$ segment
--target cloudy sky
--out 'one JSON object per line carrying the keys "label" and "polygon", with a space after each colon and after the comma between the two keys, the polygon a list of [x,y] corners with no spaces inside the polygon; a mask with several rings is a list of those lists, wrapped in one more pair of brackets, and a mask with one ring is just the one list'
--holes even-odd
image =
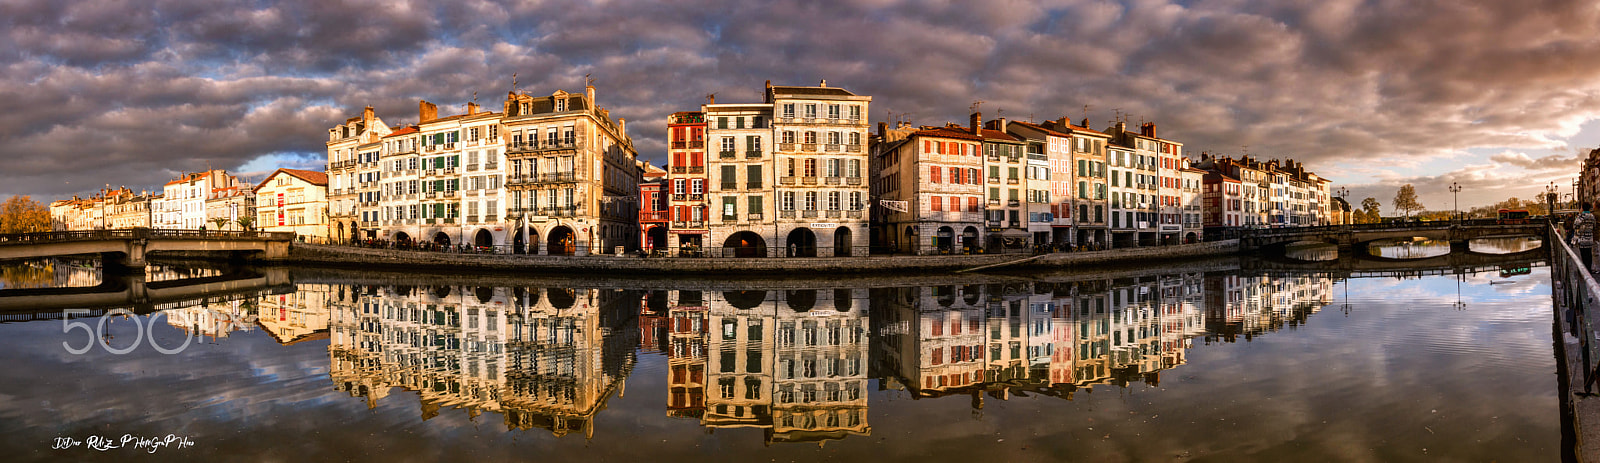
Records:
{"label": "cloudy sky", "polygon": [[857,2],[577,1],[474,2],[339,1],[263,2],[224,0],[92,1],[0,0],[0,160],[0,197],[21,193],[50,200],[111,184],[153,188],[182,172],[214,167],[261,175],[277,167],[322,168],[326,129],[370,104],[390,124],[415,122],[417,99],[433,101],[453,115],[471,98],[497,110],[515,75],[529,92],[581,91],[586,73],[596,80],[598,103],[625,119],[644,159],[662,163],[666,114],[698,107],[711,92],[722,102],[758,101],[763,82],[813,86],[819,79],[874,98],[871,117],[878,122],[891,113],[922,125],[964,120],[977,99],[986,117],[1045,120],[1067,116],[1103,129],[1116,117],[1156,122],[1161,136],[1184,142],[1188,151],[1293,159],[1351,189],[1353,197],[1375,196],[1388,205],[1398,184],[1414,183],[1429,209],[1451,208],[1447,184],[1460,182],[1463,207],[1533,194],[1553,181],[1569,191],[1580,157],[1600,142],[1600,4],[1591,1],[1303,0],[1096,1],[986,2],[867,0]]}

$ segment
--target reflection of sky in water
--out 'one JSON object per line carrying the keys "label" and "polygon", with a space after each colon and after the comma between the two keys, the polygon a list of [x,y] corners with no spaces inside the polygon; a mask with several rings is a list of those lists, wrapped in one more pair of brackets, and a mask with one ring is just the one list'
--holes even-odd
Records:
{"label": "reflection of sky in water", "polygon": [[1502,254],[1516,253],[1540,248],[1543,244],[1538,237],[1525,236],[1522,237],[1482,238],[1470,241],[1469,246],[1471,251],[1483,253]]}
{"label": "reflection of sky in water", "polygon": [[1369,245],[1369,252],[1373,255],[1395,259],[1416,259],[1434,257],[1449,254],[1450,246],[1449,241],[1422,240],[1420,241],[1406,241],[1373,243]]}
{"label": "reflection of sky in water", "polygon": [[[626,379],[595,418],[594,438],[553,436],[544,430],[508,431],[499,413],[477,415],[446,406],[426,421],[417,391],[395,386],[369,410],[366,401],[336,390],[330,376],[330,340],[307,336],[288,346],[262,328],[198,342],[180,355],[164,356],[145,346],[120,357],[97,350],[79,357],[65,353],[60,342],[84,343],[82,332],[64,335],[59,321],[0,324],[7,368],[0,371],[0,445],[11,459],[128,459],[132,453],[51,452],[47,440],[59,435],[176,433],[193,437],[197,448],[158,453],[163,460],[245,456],[249,460],[444,460],[513,459],[533,454],[553,460],[592,458],[626,461],[913,459],[1003,461],[1151,461],[1174,460],[1281,461],[1425,461],[1452,460],[1546,461],[1556,458],[1558,416],[1549,329],[1548,270],[1536,267],[1531,275],[1360,279],[1346,282],[1317,278],[1275,279],[1213,274],[1192,281],[1205,291],[1192,299],[1210,329],[1236,315],[1289,311],[1299,314],[1247,338],[1195,337],[1182,362],[1123,386],[1080,387],[1069,400],[1015,390],[983,396],[980,410],[971,394],[921,399],[881,378],[890,361],[930,363],[926,353],[876,343],[870,348],[869,434],[816,444],[765,444],[762,428],[722,428],[710,433],[699,418],[668,418],[670,371],[667,353],[640,350]],[[873,296],[855,317],[884,317],[885,309],[914,314],[912,320],[951,316],[935,302],[917,308]],[[1075,286],[1082,301],[1113,300],[1128,282]],[[1072,315],[1057,328],[1117,322],[1133,312],[1094,314]],[[183,333],[159,321],[153,331],[162,346],[181,345]],[[136,337],[132,320],[110,324],[118,347]],[[794,319],[835,316],[820,303],[813,313],[782,315]],[[960,336],[990,336],[991,318]],[[1149,279],[1152,295],[1174,288]],[[618,326],[637,331],[637,319]],[[1022,299],[1025,313],[1036,300]]]}

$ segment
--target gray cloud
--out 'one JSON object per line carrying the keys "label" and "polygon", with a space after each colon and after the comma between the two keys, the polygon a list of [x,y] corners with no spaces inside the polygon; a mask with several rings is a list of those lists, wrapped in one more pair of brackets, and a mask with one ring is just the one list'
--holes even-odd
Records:
{"label": "gray cloud", "polygon": [[[1389,2],[1105,1],[1075,0],[981,4],[910,0],[780,2],[776,4],[701,1],[666,3],[632,0],[593,3],[565,1],[500,3],[341,2],[55,2],[19,0],[0,4],[0,35],[13,44],[0,54],[0,159],[15,160],[0,175],[0,193],[57,197],[111,184],[159,184],[175,171],[237,167],[269,153],[321,154],[323,129],[371,104],[390,123],[415,121],[416,99],[432,100],[455,111],[477,92],[480,104],[496,109],[515,72],[522,88],[535,93],[581,89],[584,74],[597,78],[599,104],[626,119],[644,159],[662,161],[665,115],[698,106],[709,92],[723,101],[757,101],[762,82],[811,85],[820,79],[874,97],[874,121],[891,111],[922,125],[964,120],[971,102],[982,99],[985,115],[1023,119],[1084,118],[1100,129],[1116,115],[1159,123],[1162,135],[1185,142],[1189,149],[1290,157],[1327,172],[1334,163],[1404,165],[1480,147],[1502,147],[1527,152],[1554,148],[1600,111],[1600,41],[1591,40],[1600,7],[1586,2],[1549,1],[1539,4]],[[1527,182],[1569,167],[1567,157],[1498,155],[1492,162],[1529,170]],[[1401,179],[1370,173],[1382,186]]]}

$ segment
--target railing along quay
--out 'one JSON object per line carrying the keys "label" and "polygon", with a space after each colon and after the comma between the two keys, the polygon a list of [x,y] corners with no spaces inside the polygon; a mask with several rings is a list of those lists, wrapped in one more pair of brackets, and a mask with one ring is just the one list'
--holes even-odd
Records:
{"label": "railing along quay", "polygon": [[135,228],[129,229],[65,231],[13,234],[0,234],[0,245],[13,245],[100,240],[148,239],[245,239],[292,240],[295,234],[290,232],[234,231],[185,230]]}

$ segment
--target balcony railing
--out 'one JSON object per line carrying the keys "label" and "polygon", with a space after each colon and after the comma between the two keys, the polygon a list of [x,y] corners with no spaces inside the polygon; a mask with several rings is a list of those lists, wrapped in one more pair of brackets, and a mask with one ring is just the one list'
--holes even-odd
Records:
{"label": "balcony railing", "polygon": [[815,152],[817,149],[817,143],[804,143],[800,145],[802,151],[811,152]]}
{"label": "balcony railing", "polygon": [[848,218],[861,219],[864,211],[859,210],[852,210],[846,211],[846,215]]}
{"label": "balcony railing", "polygon": [[791,210],[780,211],[779,218],[794,218],[796,215],[795,211]]}
{"label": "balcony railing", "polygon": [[818,181],[816,177],[812,176],[808,176],[806,177],[802,177],[801,180],[802,184],[809,185],[815,185]]}
{"label": "balcony railing", "polygon": [[732,191],[737,190],[737,183],[721,183],[720,186],[722,191]]}
{"label": "balcony railing", "polygon": [[763,188],[763,183],[758,181],[754,182],[747,183],[746,189],[751,190],[759,190]]}
{"label": "balcony railing", "polygon": [[542,174],[540,177],[540,182],[575,182],[575,173],[571,172],[562,172],[560,173],[552,173]]}
{"label": "balcony railing", "polygon": [[1019,179],[1015,178],[1008,178],[1006,183],[1011,185],[1015,185],[1019,183]]}
{"label": "balcony railing", "polygon": [[447,190],[440,193],[443,198],[452,198],[456,197],[457,191],[453,190]]}
{"label": "balcony railing", "polygon": [[762,157],[762,152],[759,150],[746,150],[745,155],[746,159],[757,159]]}
{"label": "balcony railing", "polygon": [[840,151],[840,144],[834,144],[830,143],[824,145],[824,150],[830,152],[835,152]]}
{"label": "balcony railing", "polygon": [[991,183],[997,183],[1001,182],[999,177],[994,177],[990,176],[992,177],[988,177],[988,182]]}
{"label": "balcony railing", "polygon": [[852,153],[858,153],[862,152],[862,145],[858,144],[850,144],[846,146],[846,151]]}
{"label": "balcony railing", "polygon": [[801,216],[804,218],[814,218],[818,216],[818,211],[814,210],[803,210]]}
{"label": "balcony railing", "polygon": [[826,177],[824,183],[828,185],[839,185],[842,179],[839,177]]}
{"label": "balcony railing", "polygon": [[860,185],[864,182],[862,177],[846,177],[847,183],[846,184],[856,186]]}
{"label": "balcony railing", "polygon": [[664,222],[670,220],[670,215],[669,211],[641,211],[639,214],[639,221]]}
{"label": "balcony railing", "polygon": [[726,159],[732,159],[736,158],[737,152],[729,150],[731,151],[719,151],[719,158]]}
{"label": "balcony railing", "polygon": [[840,210],[827,210],[826,213],[826,217],[831,218],[838,218],[842,215]]}
{"label": "balcony railing", "polygon": [[704,142],[705,141],[701,140],[688,141],[688,148],[692,149],[703,148],[704,146]]}
{"label": "balcony railing", "polygon": [[1018,200],[1008,200],[1006,205],[1008,206],[1006,207],[1019,207],[1020,205],[1020,201]]}
{"label": "balcony railing", "polygon": [[552,217],[573,217],[577,215],[577,209],[570,207],[559,207],[557,208],[546,208],[540,209],[540,215]]}
{"label": "balcony railing", "polygon": [[796,177],[779,177],[779,184],[784,185],[792,185],[796,184]]}
{"label": "balcony railing", "polygon": [[745,218],[750,221],[758,221],[763,220],[763,213],[748,213]]}
{"label": "balcony railing", "polygon": [[795,151],[796,145],[795,143],[779,143],[777,145],[779,151],[786,151],[790,152]]}

